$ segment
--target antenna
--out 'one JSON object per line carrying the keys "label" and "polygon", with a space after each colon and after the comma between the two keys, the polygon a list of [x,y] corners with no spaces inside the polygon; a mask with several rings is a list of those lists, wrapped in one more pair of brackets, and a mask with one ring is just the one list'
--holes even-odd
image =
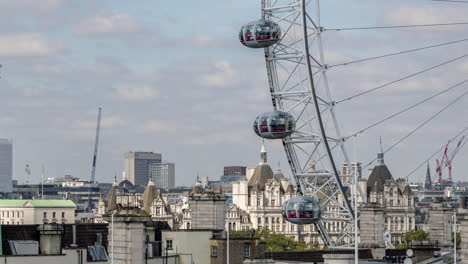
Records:
{"label": "antenna", "polygon": [[41,199],[44,199],[44,174],[45,170],[44,168],[44,164],[42,164],[42,168],[41,181]]}
{"label": "antenna", "polygon": [[380,143],[379,141],[380,145],[380,153],[383,153],[382,139],[381,135],[380,137]]}

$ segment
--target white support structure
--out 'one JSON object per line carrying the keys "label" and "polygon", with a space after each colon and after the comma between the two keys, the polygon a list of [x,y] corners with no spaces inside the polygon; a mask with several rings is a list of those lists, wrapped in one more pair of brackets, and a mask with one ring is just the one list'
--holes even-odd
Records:
{"label": "white support structure", "polygon": [[[323,219],[317,226],[326,245],[332,247],[339,245],[351,245],[354,241],[355,220],[354,206],[347,197],[346,190],[354,185],[352,178],[352,166],[345,147],[345,140],[341,134],[339,123],[334,109],[335,105],[328,81],[327,73],[328,67],[325,61],[324,52],[321,35],[323,30],[320,19],[320,7],[319,0],[262,0],[262,18],[277,23],[281,29],[281,40],[272,46],[265,48],[265,59],[272,102],[274,110],[288,112],[296,119],[296,131],[290,136],[283,139],[283,143],[286,155],[297,184],[303,194],[320,200],[324,209]],[[343,223],[343,228],[338,231],[327,230],[329,223],[338,221]],[[349,175],[342,175],[338,169],[342,163],[347,164]],[[357,189],[365,201],[365,197],[357,184]]]}

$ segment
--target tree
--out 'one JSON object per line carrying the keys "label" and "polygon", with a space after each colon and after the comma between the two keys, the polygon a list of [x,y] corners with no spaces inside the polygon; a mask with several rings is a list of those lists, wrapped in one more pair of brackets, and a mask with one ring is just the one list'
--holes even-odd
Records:
{"label": "tree", "polygon": [[265,243],[267,248],[266,250],[271,252],[292,251],[297,251],[310,250],[315,249],[314,245],[310,243],[308,244],[303,241],[295,241],[294,237],[289,237],[282,234],[273,232],[266,228],[263,228],[255,232],[247,231],[229,231],[230,238],[252,238],[260,239],[260,241]]}
{"label": "tree", "polygon": [[[457,237],[456,238],[457,247],[460,247],[461,241],[461,235],[458,231],[456,234]],[[451,237],[453,242],[453,234],[455,233],[451,232]]]}
{"label": "tree", "polygon": [[429,237],[429,233],[428,233],[423,230],[413,230],[415,231],[410,231],[405,233],[405,238],[404,236],[405,241],[407,244],[411,242],[412,241],[420,241],[427,240]]}
{"label": "tree", "polygon": [[419,241],[428,240],[430,234],[426,232],[423,230],[412,230],[414,231],[409,231],[405,233],[404,240],[405,242],[396,246],[397,249],[406,249],[411,242],[412,241]]}

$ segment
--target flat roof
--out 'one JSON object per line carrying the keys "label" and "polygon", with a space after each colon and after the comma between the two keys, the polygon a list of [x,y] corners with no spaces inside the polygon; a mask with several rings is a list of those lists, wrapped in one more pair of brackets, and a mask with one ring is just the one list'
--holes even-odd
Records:
{"label": "flat roof", "polygon": [[0,207],[61,207],[76,208],[76,204],[73,201],[69,200],[0,200]]}

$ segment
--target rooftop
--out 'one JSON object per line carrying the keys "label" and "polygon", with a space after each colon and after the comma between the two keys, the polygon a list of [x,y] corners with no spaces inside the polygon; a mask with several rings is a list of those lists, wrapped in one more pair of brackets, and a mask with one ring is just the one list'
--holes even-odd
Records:
{"label": "rooftop", "polygon": [[76,205],[73,201],[69,200],[0,200],[0,207],[67,207],[74,208],[77,206]]}

